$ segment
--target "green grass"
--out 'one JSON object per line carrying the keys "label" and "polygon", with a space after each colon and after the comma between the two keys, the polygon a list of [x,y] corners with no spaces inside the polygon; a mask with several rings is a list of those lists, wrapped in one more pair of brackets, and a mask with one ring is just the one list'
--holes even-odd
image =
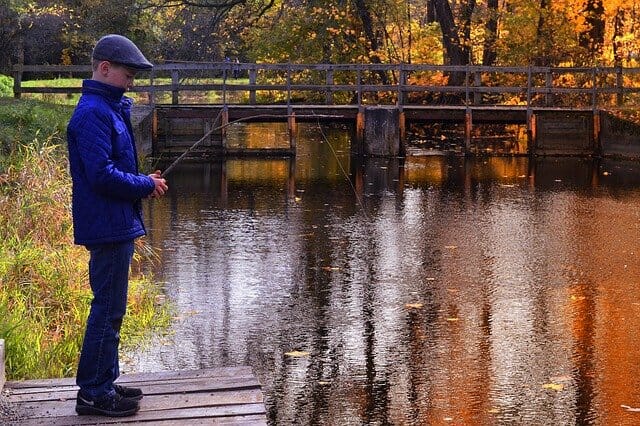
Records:
{"label": "green grass", "polygon": [[[7,375],[9,379],[17,379],[72,376],[75,371],[91,297],[87,269],[88,255],[86,250],[73,244],[70,208],[71,185],[67,164],[63,132],[72,109],[30,100],[6,100],[0,100],[0,132],[3,136],[2,152],[0,152],[0,338],[5,339]],[[141,343],[151,330],[166,326],[170,317],[167,304],[157,304],[161,290],[150,275],[135,274],[130,283],[128,312],[123,325],[123,346],[130,347]],[[150,262],[150,249],[139,245],[136,256],[137,262]]]}

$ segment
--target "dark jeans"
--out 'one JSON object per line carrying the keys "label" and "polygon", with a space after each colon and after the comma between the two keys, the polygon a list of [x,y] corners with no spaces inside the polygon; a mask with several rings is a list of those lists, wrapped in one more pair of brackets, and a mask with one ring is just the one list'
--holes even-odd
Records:
{"label": "dark jeans", "polygon": [[119,375],[119,368],[118,349],[120,337],[119,333],[126,308],[129,270],[134,248],[134,241],[127,242],[92,246],[86,247],[90,251],[89,272],[89,278],[93,296],[78,367],[76,382],[86,396],[95,399],[114,394],[113,382]]}

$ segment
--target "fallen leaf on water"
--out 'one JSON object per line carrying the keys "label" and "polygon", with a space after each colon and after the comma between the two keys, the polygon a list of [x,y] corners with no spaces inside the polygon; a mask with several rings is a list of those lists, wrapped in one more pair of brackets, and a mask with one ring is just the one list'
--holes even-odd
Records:
{"label": "fallen leaf on water", "polygon": [[546,383],[548,384],[544,384],[543,387],[544,389],[548,389],[556,391],[561,391],[564,389],[564,385],[563,384],[551,383]]}
{"label": "fallen leaf on water", "polygon": [[454,245],[449,245],[444,247],[446,248],[444,249],[455,249],[458,247]]}
{"label": "fallen leaf on water", "polygon": [[488,410],[488,413],[495,414],[500,413],[500,410],[497,408],[493,408]]}
{"label": "fallen leaf on water", "polygon": [[603,172],[604,177],[605,176],[608,176],[609,174],[609,172],[605,172],[607,171]]}
{"label": "fallen leaf on water", "polygon": [[318,381],[318,385],[322,386],[326,386],[331,384],[331,382],[327,381]]}
{"label": "fallen leaf on water", "polygon": [[449,422],[453,421],[453,418],[451,417],[445,417],[443,420],[447,422]]}
{"label": "fallen leaf on water", "polygon": [[428,277],[427,276],[426,281],[434,281],[437,279],[433,277]]}
{"label": "fallen leaf on water", "polygon": [[305,357],[309,356],[309,352],[303,351],[299,351],[295,350],[290,352],[285,353],[286,356],[293,357]]}
{"label": "fallen leaf on water", "polygon": [[452,288],[447,288],[447,291],[453,293],[457,293],[458,291],[458,289]]}
{"label": "fallen leaf on water", "polygon": [[326,271],[337,271],[341,269],[338,267],[334,267],[326,266],[321,268]]}
{"label": "fallen leaf on water", "polygon": [[424,306],[423,305],[422,303],[407,303],[405,306],[406,308],[411,309],[420,309]]}
{"label": "fallen leaf on water", "polygon": [[562,182],[562,180],[560,179],[555,179],[555,182]]}
{"label": "fallen leaf on water", "polygon": [[640,408],[635,407],[631,407],[627,405],[621,405],[621,407],[630,412],[640,412]]}
{"label": "fallen leaf on water", "polygon": [[446,319],[447,321],[452,322],[459,321],[459,318],[455,317],[450,317]]}

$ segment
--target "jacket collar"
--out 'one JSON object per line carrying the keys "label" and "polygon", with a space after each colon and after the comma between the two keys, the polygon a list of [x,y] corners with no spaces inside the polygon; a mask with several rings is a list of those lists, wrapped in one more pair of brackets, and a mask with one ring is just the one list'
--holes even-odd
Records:
{"label": "jacket collar", "polygon": [[125,92],[125,89],[120,88],[100,82],[95,80],[87,79],[88,80],[83,80],[82,91],[83,94],[96,94],[104,97],[108,100],[112,102],[120,103],[122,99]]}

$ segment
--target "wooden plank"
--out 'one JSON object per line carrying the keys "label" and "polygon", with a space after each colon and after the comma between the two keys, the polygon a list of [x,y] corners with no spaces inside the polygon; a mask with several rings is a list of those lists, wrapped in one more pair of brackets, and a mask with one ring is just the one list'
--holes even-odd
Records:
{"label": "wooden plank", "polygon": [[[181,394],[146,395],[141,401],[141,410],[146,411],[176,409],[241,404],[264,403],[262,393],[259,388],[242,390],[227,390],[212,392],[204,392]],[[75,415],[75,395],[74,398],[62,400],[15,403],[16,410],[20,412],[23,417],[30,418],[45,418],[71,416]]]}
{"label": "wooden plank", "polygon": [[[197,420],[197,424],[201,426],[214,425],[231,425],[254,426],[266,426],[267,422],[264,415],[244,415],[242,416],[236,416],[225,418],[226,417],[218,418],[201,418]],[[152,425],[163,426],[184,426],[185,422],[181,420],[155,420]]]}
{"label": "wooden plank", "polygon": [[155,422],[161,420],[178,420],[186,424],[193,423],[203,418],[227,417],[253,415],[265,415],[265,409],[264,404],[258,403],[251,403],[247,404],[242,404],[218,406],[183,408],[153,411],[145,411],[141,405],[141,410],[134,416],[119,418],[113,418],[98,416],[83,416],[73,415],[60,417],[27,419],[21,420],[20,424],[25,426],[34,425],[67,425],[100,424],[123,424],[134,423]]}
{"label": "wooden plank", "polygon": [[[208,369],[190,370],[165,371],[149,373],[150,372],[128,373],[123,375],[115,382],[122,384],[137,382],[138,383],[148,381],[159,381],[179,379],[192,379],[206,377],[214,378],[221,377],[252,377],[253,375],[251,367],[245,366],[229,367]],[[13,389],[62,386],[70,386],[75,385],[75,378],[56,378],[54,379],[38,379],[8,382],[6,386]]]}
{"label": "wooden plank", "polygon": [[[149,384],[140,386],[146,395],[163,394],[161,393],[172,394],[205,391],[212,391],[228,389],[239,389],[260,387],[259,383],[255,377],[249,378],[228,378],[212,381],[204,379],[194,380],[179,383],[169,382],[163,382],[156,384]],[[35,401],[45,401],[76,398],[78,387],[65,387],[63,388],[44,388],[40,391],[34,389],[30,392],[17,394],[12,393],[10,397],[12,401],[18,402]]]}

